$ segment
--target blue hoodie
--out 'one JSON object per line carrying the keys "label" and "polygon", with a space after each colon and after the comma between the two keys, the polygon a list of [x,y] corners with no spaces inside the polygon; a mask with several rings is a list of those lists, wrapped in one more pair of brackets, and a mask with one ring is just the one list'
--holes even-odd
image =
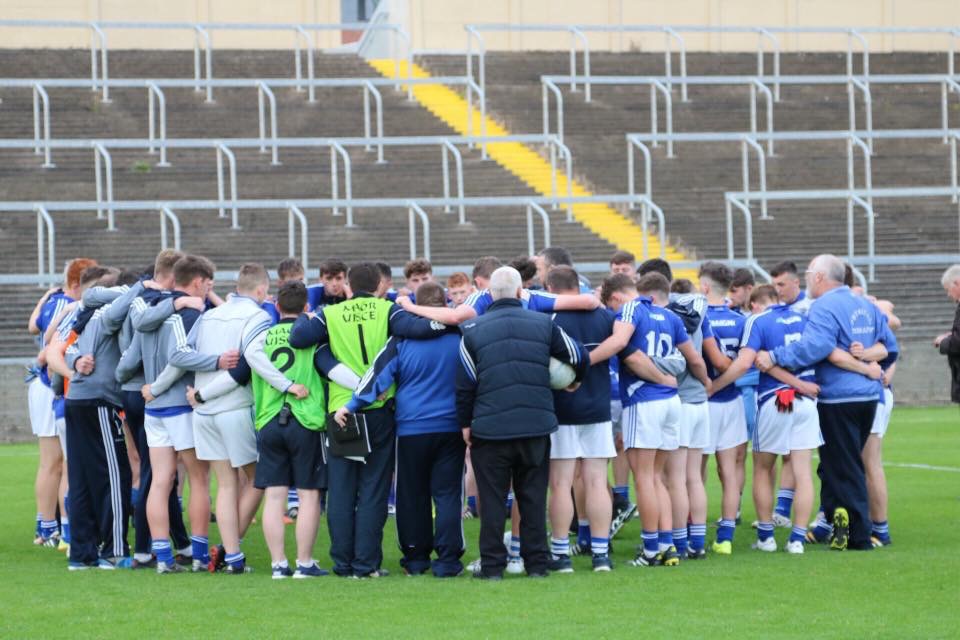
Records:
{"label": "blue hoodie", "polygon": [[834,348],[849,350],[851,343],[860,341],[866,348],[881,341],[890,353],[898,352],[896,339],[888,326],[886,317],[880,309],[864,297],[853,295],[848,286],[841,286],[825,293],[813,302],[800,340],[774,349],[770,354],[775,363],[798,372],[816,364],[816,380],[821,389],[818,401],[825,404],[876,401],[882,392],[881,383],[860,374],[841,369],[831,364],[827,359]]}
{"label": "blue hoodie", "polygon": [[445,333],[429,340],[400,340],[392,336],[377,356],[372,367],[368,370],[347,406],[353,414],[376,401],[377,397],[396,383],[396,420],[398,437],[436,433],[458,433],[461,427],[457,419],[455,386],[457,370],[459,366],[460,332],[451,328]]}

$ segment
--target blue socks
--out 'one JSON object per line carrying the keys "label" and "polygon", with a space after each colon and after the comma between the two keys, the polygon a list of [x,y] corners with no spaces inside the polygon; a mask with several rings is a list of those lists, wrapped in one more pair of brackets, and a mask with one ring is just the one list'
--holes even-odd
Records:
{"label": "blue socks", "polygon": [[793,526],[791,532],[789,539],[789,542],[799,541],[805,543],[806,539],[806,534],[807,530],[806,527],[800,526]]}
{"label": "blue socks", "polygon": [[884,521],[880,522],[872,522],[872,535],[885,544],[889,544],[891,540],[888,521]]}
{"label": "blue socks", "polygon": [[786,518],[790,517],[795,490],[781,488],[777,494],[777,501],[775,509],[775,513]]}
{"label": "blue socks", "polygon": [[209,544],[207,536],[195,536],[191,535],[191,545],[192,557],[205,563],[209,563]]}
{"label": "blue socks", "polygon": [[625,501],[629,501],[629,485],[618,485],[613,488],[613,493],[615,498],[620,498]]}
{"label": "blue socks", "polygon": [[478,512],[477,507],[477,496],[473,495],[467,497],[467,507],[475,516]]}
{"label": "blue socks", "polygon": [[514,498],[514,492],[509,490],[508,495],[506,501],[506,508],[511,511],[512,507]]}
{"label": "blue socks", "polygon": [[[551,553],[555,556],[570,556],[569,538],[558,539],[551,536],[550,545]],[[511,548],[512,546],[512,539],[511,541]]]}
{"label": "blue socks", "polygon": [[587,541],[591,540],[591,532],[589,522],[587,519],[578,519],[578,529],[577,538],[579,546],[585,546]]}
{"label": "blue socks", "polygon": [[765,541],[773,537],[774,533],[774,527],[772,522],[758,522],[757,531],[757,536],[759,541]]}
{"label": "blue socks", "polygon": [[815,525],[813,529],[813,534],[818,541],[824,541],[833,533],[833,526],[825,520],[823,516],[818,515]]}
{"label": "blue socks", "polygon": [[135,508],[139,504],[140,500],[140,490],[136,487],[131,487],[131,505]]}
{"label": "blue socks", "polygon": [[650,531],[642,530],[642,538],[644,555],[648,557],[653,557],[659,552],[658,535],[658,531]]}
{"label": "blue socks", "polygon": [[735,520],[731,519],[721,519],[717,534],[717,542],[724,542],[733,540],[735,528]]}
{"label": "blue socks", "polygon": [[665,551],[669,549],[673,544],[673,534],[672,530],[660,530],[658,536],[658,551]]}
{"label": "blue socks", "polygon": [[70,532],[70,528],[69,519],[66,514],[61,517],[60,527],[61,531],[61,538],[65,543],[69,544],[71,539]]}
{"label": "blue socks", "polygon": [[672,534],[673,542],[679,555],[684,555],[687,553],[688,545],[688,533],[686,527],[673,529]]}
{"label": "blue socks", "polygon": [[35,536],[40,537],[41,535],[41,529],[42,515],[39,513],[37,513],[36,518],[36,523]]}
{"label": "blue socks", "polygon": [[705,545],[707,527],[705,523],[701,524],[690,524],[688,528],[689,534],[689,548],[695,551],[700,551],[704,549]]}
{"label": "blue socks", "polygon": [[590,538],[592,555],[604,555],[609,553],[609,537],[602,538],[592,537]]}
{"label": "blue socks", "polygon": [[56,520],[42,520],[40,523],[40,536],[46,539],[53,537],[58,532],[58,524]]}
{"label": "blue socks", "polygon": [[287,507],[288,509],[295,508],[299,508],[299,497],[296,488],[288,488]]}
{"label": "blue socks", "polygon": [[521,541],[519,536],[515,537],[511,536],[509,548],[508,553],[508,558],[512,559],[520,557]]}
{"label": "blue socks", "polygon": [[245,564],[245,556],[241,550],[240,552],[233,554],[226,554],[224,558],[225,562],[232,567],[236,569],[240,569],[244,568]]}
{"label": "blue socks", "polygon": [[163,563],[170,564],[174,562],[170,541],[167,539],[156,539],[152,541],[152,550],[158,561]]}

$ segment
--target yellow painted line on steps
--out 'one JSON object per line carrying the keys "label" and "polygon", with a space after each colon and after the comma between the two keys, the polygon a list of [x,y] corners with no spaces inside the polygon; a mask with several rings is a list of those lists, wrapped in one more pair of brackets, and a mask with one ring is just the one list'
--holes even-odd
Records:
{"label": "yellow painted line on steps", "polygon": [[[629,251],[639,257],[643,255],[643,232],[640,226],[605,203],[582,203],[572,206],[574,219],[599,237],[621,249]],[[550,163],[533,149],[519,142],[500,142],[487,145],[488,156],[495,162],[543,196],[552,196],[552,173]],[[468,130],[479,136],[483,129],[483,122],[477,109],[473,111],[472,130],[469,125],[466,99],[446,85],[414,85],[413,94],[419,104],[461,135],[468,135]],[[388,78],[395,78],[397,70],[393,59],[377,59],[368,62],[376,71]],[[491,137],[511,135],[502,125],[487,117],[485,123],[486,135]],[[589,196],[594,194],[584,185],[574,179],[570,190],[574,196]],[[665,251],[667,261],[684,261],[690,258],[668,245]],[[649,255],[659,255],[660,245],[658,236],[647,233]],[[559,170],[557,178],[557,192],[564,195],[569,191],[566,176]],[[413,78],[429,78],[430,74],[418,65],[413,64]],[[696,274],[691,270],[679,270],[675,276],[696,279]],[[407,77],[406,62],[402,61],[399,71],[401,79]]]}

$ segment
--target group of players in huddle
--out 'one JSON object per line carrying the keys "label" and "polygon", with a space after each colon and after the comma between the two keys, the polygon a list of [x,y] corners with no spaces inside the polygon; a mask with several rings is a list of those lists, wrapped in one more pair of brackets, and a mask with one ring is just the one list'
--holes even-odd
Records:
{"label": "group of players in huddle", "polygon": [[[405,573],[455,576],[464,572],[461,518],[478,515],[468,447],[457,439],[455,369],[461,367],[458,325],[484,313],[493,300],[486,288],[501,260],[480,257],[470,275],[455,272],[441,287],[425,259],[407,262],[404,286],[397,292],[389,264],[324,261],[317,284],[306,285],[304,267],[293,257],[279,264],[273,297],[268,270],[252,262],[239,269],[236,290],[222,300],[213,290],[215,266],[205,258],[165,249],[148,269],[120,271],[81,257],[68,264],[63,283],[40,298],[28,324],[41,350],[28,378],[31,425],[40,442],[35,544],[68,551],[68,569],[154,568],[159,574],[184,571],[249,572],[240,543],[259,509],[274,578],[326,576],[313,556],[321,512],[327,509],[334,574],[357,577],[382,577],[382,535],[389,508],[396,516]],[[752,441],[756,550],[776,551],[775,527],[789,528],[785,551],[800,555],[807,544],[831,541],[831,524],[814,511],[812,451],[822,444],[814,370],[754,369],[757,355],[801,339],[810,306],[795,263],[785,261],[771,270],[772,283],[756,286],[751,272],[711,261],[700,265],[698,283],[674,278],[669,263],[655,258],[637,266],[634,255],[620,251],[610,259],[610,272],[595,289],[575,271],[569,251],[550,248],[510,262],[523,279],[522,304],[533,312],[591,315],[595,321],[561,323],[568,335],[591,350],[591,369],[576,391],[555,390],[559,429],[551,436],[549,522],[552,572],[572,572],[572,555],[591,554],[594,571],[610,571],[610,540],[637,511],[643,531],[634,566],[668,566],[707,557],[707,460],[713,454],[723,492],[712,553],[731,554],[744,486],[747,443]],[[875,546],[890,544],[881,446],[892,408],[895,340],[832,352],[831,364],[881,381],[884,388],[864,457]],[[366,418],[368,443],[360,455],[333,451],[329,431],[347,423],[352,414]],[[507,572],[523,572],[518,512],[514,508]],[[440,451],[414,446],[420,436],[443,433],[459,442]],[[211,469],[217,482],[215,516],[221,544],[209,545]],[[289,566],[284,549],[284,525],[296,523],[296,564]],[[874,301],[894,331],[900,323],[887,301]],[[180,498],[185,480],[189,487],[187,531]],[[136,534],[132,554],[126,538],[131,514]],[[425,351],[403,347],[423,341]],[[632,472],[636,505],[629,497]]]}

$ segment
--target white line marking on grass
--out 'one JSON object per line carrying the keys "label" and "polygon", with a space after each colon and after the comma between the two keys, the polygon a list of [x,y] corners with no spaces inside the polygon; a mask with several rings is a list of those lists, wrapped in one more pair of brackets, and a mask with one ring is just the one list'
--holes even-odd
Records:
{"label": "white line marking on grass", "polygon": [[920,469],[949,472],[960,473],[960,468],[954,467],[931,465],[916,463],[898,463],[884,462],[884,467],[892,467],[905,468]]}
{"label": "white line marking on grass", "polygon": [[0,457],[37,457],[40,452],[37,450],[26,450],[18,451],[8,448],[0,446]]}

